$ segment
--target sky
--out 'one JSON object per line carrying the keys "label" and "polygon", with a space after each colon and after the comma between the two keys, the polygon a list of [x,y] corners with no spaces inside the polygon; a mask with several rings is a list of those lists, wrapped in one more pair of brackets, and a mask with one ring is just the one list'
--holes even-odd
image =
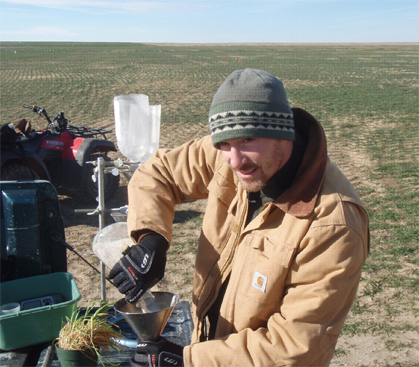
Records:
{"label": "sky", "polygon": [[85,42],[216,43],[291,43],[400,42],[419,42],[419,0],[271,0],[161,0],[157,1],[117,0],[0,0],[0,41]]}

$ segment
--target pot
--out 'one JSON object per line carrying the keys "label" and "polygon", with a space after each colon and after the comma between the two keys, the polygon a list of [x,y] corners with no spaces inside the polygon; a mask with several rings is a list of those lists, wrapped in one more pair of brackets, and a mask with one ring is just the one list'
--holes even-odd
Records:
{"label": "pot", "polygon": [[97,366],[98,362],[97,361],[97,356],[94,350],[89,349],[81,350],[66,350],[61,348],[54,344],[56,351],[57,357],[60,363],[61,367],[72,367]]}

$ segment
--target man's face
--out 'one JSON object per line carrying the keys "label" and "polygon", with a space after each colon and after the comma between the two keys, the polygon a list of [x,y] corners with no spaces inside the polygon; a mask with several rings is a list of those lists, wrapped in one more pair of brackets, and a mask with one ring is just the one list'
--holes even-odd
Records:
{"label": "man's face", "polygon": [[249,192],[256,192],[262,189],[273,175],[281,169],[288,160],[291,154],[293,146],[293,141],[264,138],[239,138],[235,139],[229,139],[218,144],[225,160],[231,167],[237,176],[243,188]]}

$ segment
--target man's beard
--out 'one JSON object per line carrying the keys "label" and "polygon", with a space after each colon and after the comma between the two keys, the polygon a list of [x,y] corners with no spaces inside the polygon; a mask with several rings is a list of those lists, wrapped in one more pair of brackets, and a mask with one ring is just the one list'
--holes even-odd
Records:
{"label": "man's beard", "polygon": [[[266,177],[264,174],[262,177],[256,179],[254,178],[244,179],[236,174],[240,183],[244,190],[248,192],[257,192],[263,189],[266,185],[269,180],[270,177]],[[245,172],[260,167],[257,165],[251,165],[253,166],[248,165],[248,166],[241,167],[241,169],[240,170]]]}
{"label": "man's beard", "polygon": [[257,192],[263,189],[266,185],[267,181],[261,180],[246,179],[246,180],[239,178],[240,183],[244,190],[245,190],[248,192]]}
{"label": "man's beard", "polygon": [[275,149],[273,154],[266,160],[261,164],[254,162],[248,163],[240,167],[238,171],[245,172],[250,172],[256,169],[259,170],[258,174],[259,178],[250,178],[248,179],[241,177],[235,172],[240,182],[242,187],[248,192],[257,192],[263,189],[271,178],[283,165],[283,157],[284,155],[282,146],[278,145]]}

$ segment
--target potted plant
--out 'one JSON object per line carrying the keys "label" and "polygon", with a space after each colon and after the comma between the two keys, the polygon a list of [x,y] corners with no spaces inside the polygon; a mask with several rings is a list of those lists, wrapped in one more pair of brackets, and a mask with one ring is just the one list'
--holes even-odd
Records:
{"label": "potted plant", "polygon": [[79,366],[96,366],[98,360],[103,366],[105,362],[113,365],[101,355],[101,348],[105,350],[112,349],[118,350],[121,348],[115,339],[120,338],[122,333],[107,321],[107,304],[104,304],[95,310],[93,307],[87,307],[83,314],[80,309],[75,308],[70,318],[67,317],[67,321],[60,331],[58,338],[54,342],[58,358],[62,367]]}

